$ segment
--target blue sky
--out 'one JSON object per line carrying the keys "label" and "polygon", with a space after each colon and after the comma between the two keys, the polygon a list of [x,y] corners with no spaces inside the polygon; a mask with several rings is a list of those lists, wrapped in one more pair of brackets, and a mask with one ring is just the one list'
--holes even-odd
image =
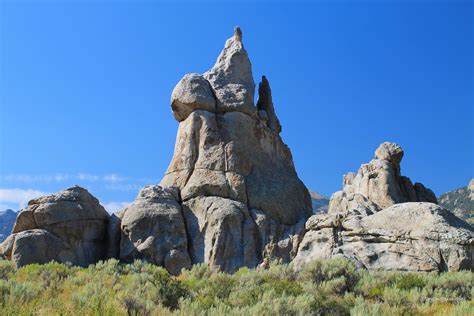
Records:
{"label": "blue sky", "polygon": [[430,187],[438,194],[465,185],[474,174],[474,9],[472,1],[381,1],[245,2],[241,4],[227,2],[179,3],[151,1],[7,1],[0,1],[0,207],[18,208],[34,195],[58,191],[76,183],[86,187],[110,209],[115,209],[134,199],[140,187],[159,182],[171,158],[178,124],[171,115],[169,101],[172,88],[185,73],[206,71],[213,65],[227,38],[232,35],[234,25],[241,25],[257,83],[263,73],[270,80],[277,114],[283,126],[282,137],[292,151],[298,174],[309,188],[327,195],[341,189],[342,175],[370,160],[377,145],[386,140],[400,143],[405,150],[401,173]]}

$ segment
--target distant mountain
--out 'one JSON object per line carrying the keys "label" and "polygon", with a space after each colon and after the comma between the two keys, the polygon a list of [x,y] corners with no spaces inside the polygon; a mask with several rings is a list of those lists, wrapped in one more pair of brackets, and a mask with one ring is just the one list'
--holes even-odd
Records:
{"label": "distant mountain", "polygon": [[11,232],[16,219],[17,214],[18,213],[10,209],[6,209],[8,210],[0,211],[0,242],[2,242]]}
{"label": "distant mountain", "polygon": [[326,213],[328,210],[329,202],[329,198],[326,197],[316,192],[309,190],[310,196],[311,196],[313,212],[314,214],[321,213]]}
{"label": "distant mountain", "polygon": [[463,219],[469,223],[474,225],[474,179],[471,179],[469,185],[446,193],[442,194],[438,199],[439,204],[452,212],[457,216]]}

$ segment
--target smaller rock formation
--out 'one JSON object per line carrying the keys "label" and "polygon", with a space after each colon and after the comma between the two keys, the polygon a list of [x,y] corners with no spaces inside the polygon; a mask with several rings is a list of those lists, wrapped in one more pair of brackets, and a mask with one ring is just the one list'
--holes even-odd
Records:
{"label": "smaller rock formation", "polygon": [[296,268],[300,268],[305,263],[317,258],[330,258],[338,256],[346,257],[359,266],[372,270],[441,271],[468,269],[474,270],[474,232],[472,227],[436,204],[436,199],[432,191],[419,184],[412,185],[410,179],[400,175],[400,163],[404,153],[399,145],[392,143],[383,143],[376,151],[375,158],[370,163],[362,165],[357,174],[344,175],[343,190],[335,193],[331,198],[328,214],[313,215],[306,223],[305,227],[307,232],[299,246],[298,253],[293,262]]}
{"label": "smaller rock formation", "polygon": [[260,84],[258,89],[259,97],[257,104],[257,108],[259,112],[258,112],[260,117],[266,119],[268,127],[277,133],[280,133],[282,129],[278,118],[276,115],[274,108],[273,103],[270,85],[266,77],[262,75],[262,80]]}
{"label": "smaller rock formation", "polygon": [[85,189],[76,186],[54,194],[41,197],[30,201],[27,207],[20,212],[16,220],[12,233],[0,246],[0,256],[14,261],[17,267],[32,263],[46,263],[53,260],[64,263],[68,262],[75,265],[86,266],[104,258],[106,232],[109,215],[96,198]]}
{"label": "smaller rock formation", "polygon": [[179,274],[182,269],[191,267],[191,262],[187,248],[187,236],[183,216],[179,202],[179,194],[177,189],[173,187],[164,188],[156,186],[147,186],[142,189],[133,203],[122,210],[110,222],[109,226],[110,250],[115,245],[120,245],[115,250],[115,254],[109,252],[109,256],[118,256],[122,262],[132,262],[136,259],[141,259],[165,267],[170,273]]}
{"label": "smaller rock formation", "polygon": [[[335,193],[331,198],[329,212],[340,211],[346,210],[351,200],[367,198],[377,208],[384,209],[397,203],[410,202],[426,202],[437,203],[436,197],[432,191],[426,188],[420,183],[413,184],[409,178],[401,175],[400,168],[400,164],[404,154],[403,150],[398,144],[386,142],[379,146],[375,153],[374,159],[368,163],[362,165],[357,173],[349,173],[344,176],[343,183],[343,190]],[[362,195],[358,199],[356,195]]]}

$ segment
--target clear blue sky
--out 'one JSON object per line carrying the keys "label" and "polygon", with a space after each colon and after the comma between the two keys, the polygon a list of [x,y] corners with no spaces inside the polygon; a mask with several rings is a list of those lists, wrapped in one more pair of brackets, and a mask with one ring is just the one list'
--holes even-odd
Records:
{"label": "clear blue sky", "polygon": [[328,195],[341,188],[342,175],[370,160],[377,145],[386,140],[400,143],[406,151],[401,173],[430,187],[438,194],[465,185],[474,174],[474,113],[474,9],[472,1],[334,1],[245,3],[241,4],[210,2],[198,4],[145,1],[25,1],[0,1],[0,207],[17,207],[32,195],[55,191],[77,183],[87,188],[110,208],[117,208],[121,203],[133,200],[141,186],[159,182],[171,158],[178,124],[171,115],[169,101],[172,88],[185,73],[205,71],[211,67],[236,24],[242,27],[245,45],[250,55],[256,82],[264,73],[270,81],[277,113],[283,126],[282,137],[292,151],[298,174],[309,188]]}

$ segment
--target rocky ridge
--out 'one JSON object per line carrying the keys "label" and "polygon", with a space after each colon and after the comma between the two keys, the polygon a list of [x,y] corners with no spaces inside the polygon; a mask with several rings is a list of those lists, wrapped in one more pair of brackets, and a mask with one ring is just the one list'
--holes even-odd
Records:
{"label": "rocky ridge", "polygon": [[314,214],[323,213],[327,213],[329,205],[329,198],[326,197],[319,193],[309,190],[309,191],[311,198],[313,212]]}
{"label": "rocky ridge", "polygon": [[463,219],[471,224],[474,224],[474,179],[472,179],[467,186],[445,193],[441,195],[438,199],[440,205],[447,209],[460,218]]}
{"label": "rocky ridge", "polygon": [[42,263],[54,260],[83,266],[108,258],[117,258],[124,262],[143,260],[163,266],[171,273],[179,274],[182,269],[198,263],[206,263],[214,270],[232,272],[241,267],[265,267],[272,258],[291,263],[298,269],[311,259],[344,256],[363,268],[420,271],[473,269],[474,237],[472,227],[439,206],[432,191],[402,175],[400,167],[404,152],[399,145],[386,142],[378,148],[372,161],[361,166],[358,172],[344,175],[343,190],[331,196],[328,213],[313,215],[310,193],[297,176],[290,150],[280,137],[281,125],[275,112],[269,81],[264,76],[258,88],[258,102],[254,104],[255,85],[250,61],[242,41],[242,32],[236,27],[234,36],[227,41],[214,66],[204,74],[187,74],[178,82],[171,95],[171,111],[179,124],[173,157],[160,184],[144,187],[138,194],[134,202],[111,216],[86,189],[75,187],[33,200],[18,215],[12,234],[0,245],[0,256],[14,261],[17,267],[34,262]]}
{"label": "rocky ridge", "polygon": [[7,237],[11,232],[13,226],[15,222],[18,213],[10,209],[6,209],[5,211],[0,211],[0,242],[1,242],[7,238]]}

